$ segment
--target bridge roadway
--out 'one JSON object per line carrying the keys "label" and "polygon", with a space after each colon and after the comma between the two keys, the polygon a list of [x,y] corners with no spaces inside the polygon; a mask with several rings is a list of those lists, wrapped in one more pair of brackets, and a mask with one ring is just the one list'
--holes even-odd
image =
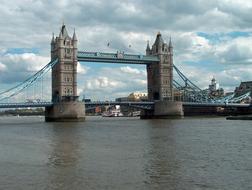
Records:
{"label": "bridge roadway", "polygon": [[[87,102],[85,103],[86,109],[93,109],[97,106],[102,106],[109,105],[107,106],[117,105],[121,105],[139,108],[143,109],[147,109],[149,110],[153,109],[154,103],[155,102],[125,102],[107,101],[96,101],[92,102]],[[47,107],[53,105],[53,103],[51,102],[21,102],[19,103],[0,103],[0,108],[28,108],[43,107]],[[245,107],[249,107],[252,105],[248,104],[228,103],[229,104],[221,103],[205,103],[187,102],[183,102],[183,106],[200,107]]]}

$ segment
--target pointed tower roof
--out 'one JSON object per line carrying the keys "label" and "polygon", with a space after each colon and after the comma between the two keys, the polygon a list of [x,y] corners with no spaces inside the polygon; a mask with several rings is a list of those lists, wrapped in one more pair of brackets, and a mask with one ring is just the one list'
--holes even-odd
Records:
{"label": "pointed tower roof", "polygon": [[162,36],[160,32],[158,32],[156,39],[154,44],[157,45],[161,44],[161,46],[164,42],[162,38]]}
{"label": "pointed tower roof", "polygon": [[77,41],[76,33],[75,32],[75,28],[74,31],[72,39],[73,41]]}
{"label": "pointed tower roof", "polygon": [[173,47],[171,38],[170,36],[169,44],[169,48],[172,48]]}
{"label": "pointed tower roof", "polygon": [[68,32],[67,32],[65,24],[63,24],[61,28],[60,34],[61,34],[63,38],[69,37]]}
{"label": "pointed tower roof", "polygon": [[148,39],[147,44],[146,51],[150,51],[151,50],[149,45],[149,41]]}
{"label": "pointed tower roof", "polygon": [[52,33],[52,37],[51,44],[53,44],[55,42],[54,33]]}

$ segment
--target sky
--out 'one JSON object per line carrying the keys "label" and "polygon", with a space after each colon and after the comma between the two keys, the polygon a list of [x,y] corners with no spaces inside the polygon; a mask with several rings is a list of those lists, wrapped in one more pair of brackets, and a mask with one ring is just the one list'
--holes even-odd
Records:
{"label": "sky", "polygon": [[[77,36],[79,50],[88,51],[111,52],[122,51],[137,54],[144,54],[147,40],[153,45],[157,32],[161,31],[164,40],[168,41],[171,35],[174,48],[174,64],[193,82],[203,89],[208,87],[213,76],[225,91],[232,91],[243,81],[252,81],[252,1],[244,0],[196,0],[192,1],[186,0],[112,0],[108,1],[100,0],[61,0],[57,1],[45,0],[2,0],[0,10],[0,91],[5,90],[21,82],[48,63],[50,59],[50,43],[53,31],[57,36],[61,26],[64,21],[70,36],[75,29]],[[122,65],[94,63],[78,63],[78,95],[97,100],[104,100],[124,96],[136,91],[146,92],[146,70],[144,66],[136,65]],[[50,73],[44,80],[45,95],[50,97]],[[106,46],[109,41],[110,47]]]}

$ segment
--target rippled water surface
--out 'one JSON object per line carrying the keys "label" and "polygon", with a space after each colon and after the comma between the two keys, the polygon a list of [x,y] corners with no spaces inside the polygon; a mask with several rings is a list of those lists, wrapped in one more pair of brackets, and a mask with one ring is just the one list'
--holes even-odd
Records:
{"label": "rippled water surface", "polygon": [[252,121],[228,121],[223,118],[187,118],[179,120],[141,120],[137,118],[114,118],[88,117],[86,122],[80,123],[45,123],[43,117],[0,117],[0,189],[6,190],[13,189],[27,190],[40,189],[57,189],[61,190],[78,189],[114,189],[118,190],[125,189],[154,189],[183,190],[214,189],[223,190],[252,189]]}

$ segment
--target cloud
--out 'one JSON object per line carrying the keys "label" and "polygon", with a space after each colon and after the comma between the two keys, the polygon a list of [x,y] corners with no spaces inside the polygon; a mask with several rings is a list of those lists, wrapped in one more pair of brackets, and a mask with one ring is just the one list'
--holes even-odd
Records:
{"label": "cloud", "polygon": [[81,94],[85,94],[84,93],[82,88],[78,88],[77,86],[77,95],[80,96]]}
{"label": "cloud", "polygon": [[88,74],[81,76],[78,83],[80,89],[80,96],[85,95],[85,97],[100,99],[108,99],[112,100],[121,95],[125,96],[131,93],[131,92],[140,91],[146,92],[147,83],[147,79],[144,71],[142,67],[136,68],[138,67],[121,66],[117,65],[119,66],[111,68],[109,67],[102,67],[94,69],[90,68]]}
{"label": "cloud", "polygon": [[0,47],[0,56],[4,54],[7,50],[3,48]]}
{"label": "cloud", "polygon": [[115,88],[119,86],[119,85],[123,85],[123,83],[119,81],[109,79],[108,77],[97,77],[99,78],[95,78],[91,80],[88,80],[86,83],[86,89],[89,90],[98,90],[106,88]]}
{"label": "cloud", "polygon": [[[164,31],[172,31],[172,33],[180,32],[205,31],[209,32],[211,31],[224,32],[232,30],[248,30],[251,26],[250,18],[251,6],[251,2],[245,1],[246,0],[237,2],[233,1],[213,0],[208,2],[200,0],[192,2],[185,0],[171,1],[157,0],[122,1],[112,0],[108,3],[101,0],[88,1],[67,0],[59,2],[52,2],[48,0],[42,1],[32,1],[28,0],[20,1],[10,1],[4,0],[1,4],[1,16],[0,21],[5,24],[1,32],[0,36],[2,40],[1,47],[37,47],[44,55],[48,53],[51,32],[58,32],[60,24],[64,19],[71,32],[75,26],[78,34],[79,42],[83,43],[85,48],[91,49],[97,47],[98,40],[92,40],[87,33],[94,33],[90,36],[97,36],[98,31],[105,41],[111,39],[116,39],[118,35],[122,38],[124,33],[139,34],[145,34],[137,39],[143,40],[143,36],[151,36],[159,30]],[[90,41],[90,43],[84,44],[86,41]],[[101,30],[104,29],[105,35]]]}
{"label": "cloud", "polygon": [[2,66],[0,67],[4,68],[5,73],[4,71],[0,76],[0,81],[4,83],[10,83],[21,82],[28,78],[30,76],[34,74],[49,62],[49,58],[47,57],[40,56],[32,53],[25,53],[23,54],[6,54],[0,57],[1,64]]}
{"label": "cloud", "polygon": [[126,67],[121,67],[120,70],[125,73],[132,74],[140,74],[141,73],[138,69],[129,67],[130,66],[124,66]]}
{"label": "cloud", "polygon": [[240,38],[233,39],[221,44],[220,43],[218,47],[216,47],[217,50],[216,54],[218,57],[221,63],[232,64],[251,64],[252,62],[252,37],[238,37]]}
{"label": "cloud", "polygon": [[194,62],[199,61],[203,59],[213,59],[214,51],[215,50],[209,40],[205,38],[200,36],[193,32],[180,32],[173,36],[174,56],[176,62],[185,62],[192,61]]}
{"label": "cloud", "polygon": [[48,57],[44,57],[31,53],[26,53],[22,54],[7,54],[2,57],[1,58],[2,63],[5,64],[9,71],[29,71],[34,72],[39,70],[40,69],[49,62],[49,58]]}
{"label": "cloud", "polygon": [[6,69],[6,66],[0,62],[0,72],[3,71],[7,70]]}
{"label": "cloud", "polygon": [[77,73],[80,74],[86,74],[87,72],[90,68],[82,65],[78,62],[77,65]]}
{"label": "cloud", "polygon": [[190,32],[188,33],[179,33],[175,36],[174,41],[174,46],[175,52],[174,54],[175,64],[179,64],[183,63],[187,64],[189,62],[197,63],[203,67],[209,67],[209,65],[205,65],[204,62],[210,62],[215,63],[211,66],[215,68],[215,72],[217,68],[222,69],[224,64],[230,66],[240,64],[251,64],[252,58],[252,36],[248,33],[243,33],[239,32],[214,34],[209,33],[201,34]]}

